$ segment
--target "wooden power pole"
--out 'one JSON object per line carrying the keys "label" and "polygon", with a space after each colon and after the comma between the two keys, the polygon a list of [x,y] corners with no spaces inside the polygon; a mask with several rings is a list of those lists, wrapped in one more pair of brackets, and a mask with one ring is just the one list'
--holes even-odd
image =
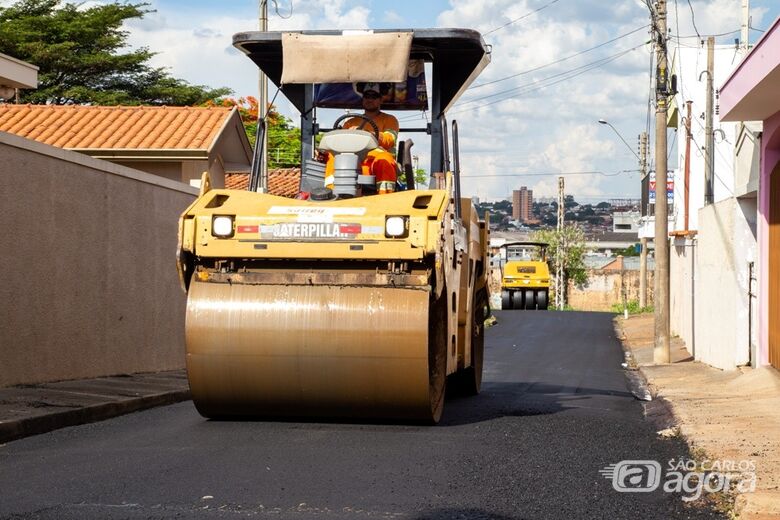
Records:
{"label": "wooden power pole", "polygon": [[565,251],[563,250],[565,246],[563,239],[563,234],[565,211],[564,177],[559,177],[558,182],[558,205],[557,220],[558,242],[556,249],[556,288],[555,292],[556,306],[558,310],[563,310],[565,305],[564,296],[565,289],[564,274],[564,257]]}
{"label": "wooden power pole", "polygon": [[666,0],[657,0],[654,18],[656,55],[657,63],[656,86],[656,120],[655,153],[656,175],[655,220],[655,329],[654,362],[658,364],[669,363],[671,359],[670,352],[670,323],[669,262],[667,183],[667,123],[668,99],[670,95],[667,50],[667,11]]}
{"label": "wooden power pole", "polygon": [[705,205],[714,203],[714,132],[713,128],[714,108],[714,88],[713,84],[714,64],[714,53],[715,37],[708,37],[707,42],[707,64],[705,128]]}
{"label": "wooden power pole", "polygon": [[[256,142],[255,147],[261,146],[262,156],[260,159],[259,184],[259,192],[264,193],[268,192],[267,146],[267,127],[266,131],[262,133],[262,142]],[[258,120],[265,120],[268,109],[268,83],[267,78],[262,69],[259,69],[259,85]],[[268,30],[268,21],[267,0],[259,0],[259,27],[260,31],[264,32]]]}
{"label": "wooden power pole", "polygon": [[[647,248],[648,240],[645,236],[640,239],[640,280],[639,299],[640,309],[647,307]],[[643,181],[648,174],[647,168],[648,136],[647,132],[643,132],[640,136],[639,142],[640,172],[641,178]]]}

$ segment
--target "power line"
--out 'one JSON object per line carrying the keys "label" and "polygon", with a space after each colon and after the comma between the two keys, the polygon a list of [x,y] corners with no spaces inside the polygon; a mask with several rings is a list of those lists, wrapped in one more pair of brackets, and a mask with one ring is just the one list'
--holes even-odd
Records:
{"label": "power line", "polygon": [[537,83],[541,83],[550,79],[562,76],[562,78],[543,84],[532,83],[480,98],[467,101],[464,104],[518,91],[517,93],[506,96],[491,102],[452,111],[449,114],[454,114],[485,107],[513,98],[546,88],[573,78],[617,60],[631,52],[644,46],[645,44],[640,45],[599,61],[593,62],[585,66],[569,70],[569,71],[545,78]]}
{"label": "power line", "polygon": [[553,4],[557,3],[560,0],[552,0],[552,1],[520,17],[510,21],[483,34],[485,36],[504,28],[515,23],[532,15],[545,9]]}
{"label": "power line", "polygon": [[504,174],[467,175],[461,175],[461,178],[466,179],[488,178],[499,177],[552,177],[566,175],[600,175],[610,177],[618,176],[623,173],[630,173],[640,171],[638,170],[622,170],[614,173],[606,173],[602,171],[586,171],[564,172],[530,172],[526,173]]}
{"label": "power line", "polygon": [[691,3],[691,0],[687,0],[691,13],[692,17],[692,21],[693,27],[698,37],[701,39],[701,36],[698,29],[696,25],[695,17],[695,13],[693,7]]}
{"label": "power line", "polygon": [[501,95],[536,86],[540,83],[545,82],[549,80],[566,76],[575,72],[595,66],[601,66],[645,45],[645,43],[640,45],[620,52],[605,58],[601,58],[592,62],[549,76],[537,81],[531,82],[494,93],[466,100],[458,103],[461,108],[464,105],[496,97]]}
{"label": "power line", "polygon": [[707,37],[720,37],[732,35],[740,32],[740,29],[730,31],[721,33],[708,34],[702,35],[697,33],[696,35],[688,35],[684,36],[676,35],[671,35],[671,38],[676,40],[697,38],[698,39],[703,39]]}
{"label": "power line", "polygon": [[469,90],[475,89],[500,82],[540,70],[565,61],[602,47],[626,37],[650,26],[649,25],[645,25],[636,29],[612,39],[590,48],[545,64],[508,76],[487,82],[472,86]]}
{"label": "power line", "polygon": [[288,15],[284,16],[281,14],[278,2],[277,0],[272,0],[273,6],[274,4],[274,9],[276,13],[280,18],[284,19],[288,19],[292,17],[293,13],[293,1],[291,0],[290,3],[290,10]]}

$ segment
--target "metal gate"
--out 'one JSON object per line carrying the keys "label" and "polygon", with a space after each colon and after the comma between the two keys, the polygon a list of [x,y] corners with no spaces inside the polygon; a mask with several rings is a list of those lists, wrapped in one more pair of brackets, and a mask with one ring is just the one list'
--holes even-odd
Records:
{"label": "metal gate", "polygon": [[769,361],[776,368],[780,369],[780,164],[778,164],[771,175],[770,180],[769,236],[769,302],[768,317],[769,339]]}

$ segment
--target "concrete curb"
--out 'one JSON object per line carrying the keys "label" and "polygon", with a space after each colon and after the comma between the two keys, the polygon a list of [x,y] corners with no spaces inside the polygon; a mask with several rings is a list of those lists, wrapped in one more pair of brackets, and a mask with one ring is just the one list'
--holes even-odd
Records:
{"label": "concrete curb", "polygon": [[58,412],[37,415],[4,421],[0,421],[0,444],[26,437],[40,434],[67,427],[99,421],[151,408],[168,405],[191,399],[190,390],[176,390],[132,398],[106,402]]}

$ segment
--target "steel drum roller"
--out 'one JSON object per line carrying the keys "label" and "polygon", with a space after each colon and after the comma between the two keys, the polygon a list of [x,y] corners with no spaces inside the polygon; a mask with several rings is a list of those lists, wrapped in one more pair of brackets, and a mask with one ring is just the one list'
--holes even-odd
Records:
{"label": "steel drum roller", "polygon": [[312,285],[248,285],[205,282],[193,280],[189,292],[186,317],[187,372],[194,402],[199,412],[206,417],[242,415],[259,416],[333,416],[431,420],[440,394],[429,385],[429,354],[428,345],[429,291],[422,289]]}

